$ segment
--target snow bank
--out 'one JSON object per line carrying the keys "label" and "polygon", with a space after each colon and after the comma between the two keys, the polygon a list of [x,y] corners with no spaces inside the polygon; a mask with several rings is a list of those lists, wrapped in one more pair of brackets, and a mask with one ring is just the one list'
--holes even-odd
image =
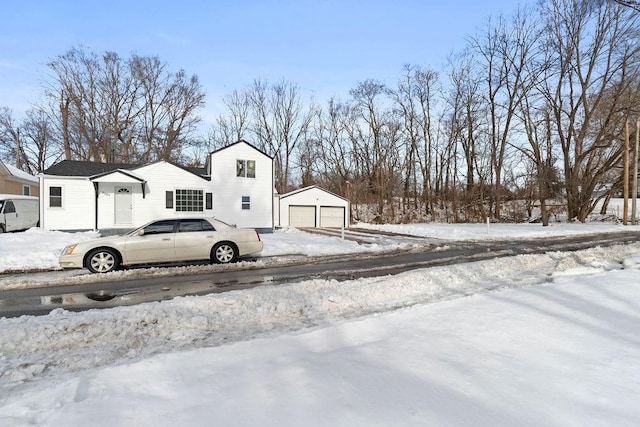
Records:
{"label": "snow bank", "polygon": [[341,282],[318,280],[196,297],[182,297],[167,301],[79,313],[56,309],[47,316],[0,319],[0,350],[0,389],[10,389],[23,380],[140,359],[156,354],[199,347],[217,346],[226,343],[335,323],[340,321],[414,305],[471,295],[498,289],[526,286],[550,280],[554,277],[589,273],[637,266],[640,255],[640,244],[603,249],[599,248],[573,253],[553,253],[545,255],[525,255],[467,264],[413,271],[398,275]]}

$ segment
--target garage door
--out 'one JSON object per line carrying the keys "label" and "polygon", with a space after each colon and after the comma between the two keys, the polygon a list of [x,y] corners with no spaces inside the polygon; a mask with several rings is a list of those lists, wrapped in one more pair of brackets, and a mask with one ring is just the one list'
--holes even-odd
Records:
{"label": "garage door", "polygon": [[344,225],[345,213],[345,207],[320,207],[320,227],[335,227],[339,228]]}
{"label": "garage door", "polygon": [[315,206],[289,206],[289,225],[295,227],[316,227],[316,219],[315,221],[316,213]]}

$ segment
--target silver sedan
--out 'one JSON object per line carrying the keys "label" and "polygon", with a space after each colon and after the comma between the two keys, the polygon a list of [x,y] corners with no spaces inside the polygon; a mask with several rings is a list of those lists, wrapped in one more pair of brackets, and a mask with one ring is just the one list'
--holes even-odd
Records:
{"label": "silver sedan", "polygon": [[125,235],[99,238],[66,246],[58,260],[61,268],[86,268],[95,273],[106,273],[117,269],[121,266],[149,263],[161,263],[187,261],[209,260],[216,263],[229,263],[241,256],[262,251],[263,244],[257,231],[249,228],[236,228],[216,219],[199,217],[195,218],[164,219],[151,222]]}

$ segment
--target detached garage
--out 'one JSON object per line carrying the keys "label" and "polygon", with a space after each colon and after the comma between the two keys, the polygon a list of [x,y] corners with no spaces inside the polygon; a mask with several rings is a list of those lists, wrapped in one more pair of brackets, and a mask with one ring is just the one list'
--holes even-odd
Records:
{"label": "detached garage", "polygon": [[304,228],[318,227],[327,228],[335,228],[348,227],[350,220],[349,211],[350,213],[349,201],[342,197],[327,191],[317,186],[312,186],[301,189],[280,196],[279,201],[279,226],[288,226]]}

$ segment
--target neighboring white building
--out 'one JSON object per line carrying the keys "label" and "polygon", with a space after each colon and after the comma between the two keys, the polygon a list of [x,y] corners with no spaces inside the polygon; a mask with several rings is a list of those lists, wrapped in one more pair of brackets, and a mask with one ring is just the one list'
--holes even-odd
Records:
{"label": "neighboring white building", "polygon": [[325,190],[317,186],[310,186],[281,195],[278,202],[279,206],[276,224],[279,226],[306,227],[333,227],[335,228],[348,227],[350,223],[350,204],[349,200]]}
{"label": "neighboring white building", "polygon": [[42,228],[52,230],[125,230],[134,228],[156,219],[195,215],[212,216],[239,227],[251,227],[265,231],[274,229],[273,185],[274,181],[272,158],[245,141],[241,141],[210,153],[204,168],[186,168],[164,161],[143,165],[64,161],[52,166],[40,175],[40,215]]}

